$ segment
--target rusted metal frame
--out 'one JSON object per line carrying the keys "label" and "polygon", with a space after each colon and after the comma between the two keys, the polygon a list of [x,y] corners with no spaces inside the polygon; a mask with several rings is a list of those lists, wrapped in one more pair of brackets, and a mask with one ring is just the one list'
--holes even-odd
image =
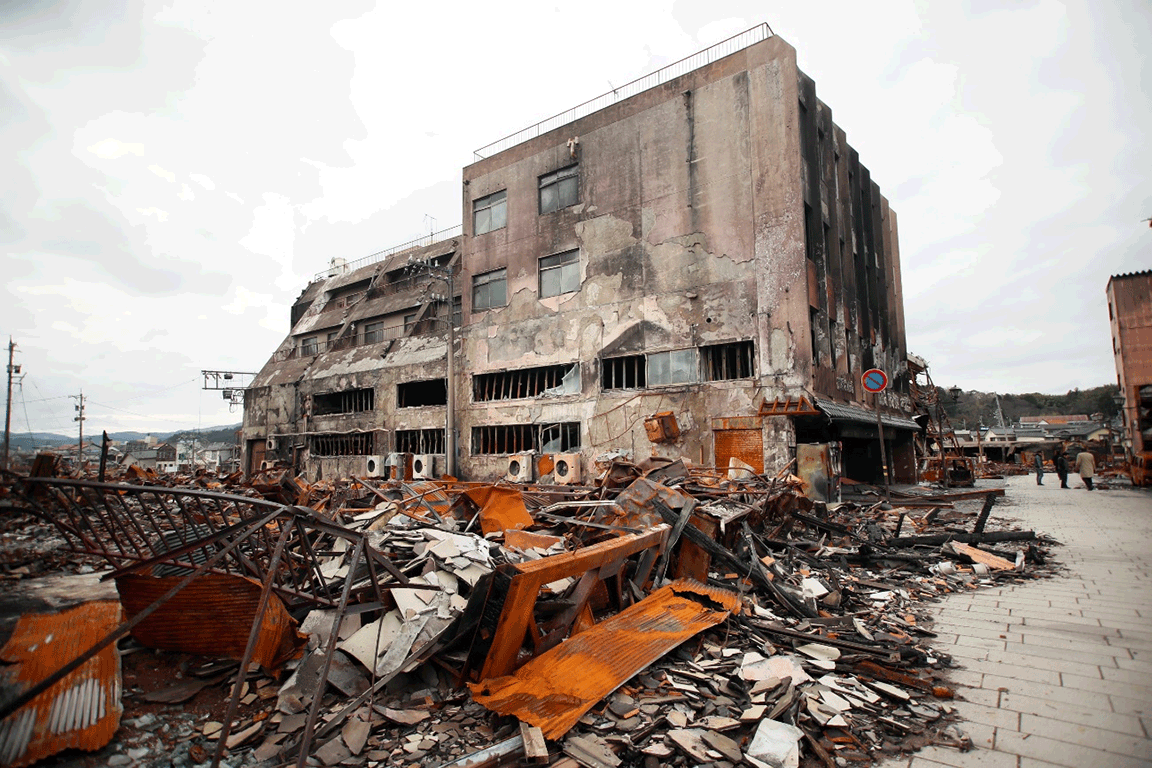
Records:
{"label": "rusted metal frame", "polygon": [[[0,703],[0,720],[4,719],[31,701],[85,663],[105,648],[116,642],[211,567],[215,561],[223,557],[241,542],[239,537],[214,555],[212,559],[199,566],[196,571],[184,577],[164,595],[120,626],[82,654],[15,698],[6,702]],[[269,513],[266,517],[246,523],[253,526],[265,524],[282,512],[277,510]]]}
{"label": "rusted metal frame", "polygon": [[242,688],[246,680],[248,667],[258,640],[271,594],[277,567],[291,533],[291,527],[285,526],[277,542],[270,561],[267,575],[262,584],[262,590],[248,639],[236,679],[233,684],[232,693],[212,761],[212,768],[217,768],[224,751],[241,698]]}
{"label": "rusted metal frame", "polygon": [[[195,526],[201,525],[215,532],[221,531],[220,524],[227,525],[223,520],[218,523],[210,519],[210,516],[204,514],[201,507],[198,516],[202,519],[197,521],[197,516],[190,512],[185,505],[181,495],[177,493],[172,493],[170,497],[173,503],[179,508],[184,520],[183,530],[194,529]],[[226,573],[232,573],[231,563],[225,560],[224,567]],[[155,493],[157,504],[163,506],[164,502],[162,497],[159,494]],[[203,548],[206,555],[208,541],[205,537],[198,541],[204,542]],[[198,498],[195,506],[200,507]],[[191,555],[195,548],[187,553]],[[235,554],[230,560],[235,560],[236,556]],[[180,539],[184,540],[183,535]]]}
{"label": "rusted metal frame", "polygon": [[[112,579],[142,571],[147,570],[157,565],[169,562],[193,551],[204,548],[208,545],[214,545],[247,527],[247,523],[242,521],[201,538],[190,541],[167,552],[162,552],[118,568],[106,575],[104,579]],[[177,561],[183,567],[194,569],[202,566],[192,563],[190,558],[186,561]],[[236,545],[245,541],[254,532],[249,532],[248,536],[240,536],[235,539]],[[216,568],[210,568],[205,572],[228,574],[228,571]],[[277,511],[276,515],[283,514]]]}
{"label": "rusted metal frame", "polygon": [[[325,653],[325,657],[315,695],[311,704],[297,761],[297,768],[305,768],[313,739],[314,733],[336,646],[339,639],[339,629],[344,617],[353,580],[349,577],[345,582],[342,595],[336,613]],[[353,573],[366,545],[366,537],[361,537],[357,542],[349,567],[349,575]]]}
{"label": "rusted metal frame", "polygon": [[519,564],[513,566],[518,573],[511,581],[490,647],[481,672],[481,679],[502,676],[513,672],[517,655],[526,635],[533,613],[540,587],[561,578],[577,575],[627,557],[650,547],[665,547],[670,527],[664,524],[643,533],[621,537],[584,548],[574,552]]}
{"label": "rusted metal frame", "polygon": [[[188,497],[194,501],[199,513],[204,520],[203,524],[212,529],[219,530],[223,527],[230,527],[227,515],[221,507],[219,499],[202,499],[198,497]],[[252,576],[262,580],[267,571],[258,564],[249,559],[239,548],[230,559],[231,563],[237,566],[236,570],[241,576],[245,570]],[[245,540],[249,540],[254,536],[261,536],[262,552],[268,552],[267,539],[262,536],[263,528],[251,533]],[[187,509],[182,502],[180,494],[175,494],[172,498],[187,516]],[[215,509],[208,513],[204,512],[204,501],[210,501],[215,505]],[[240,506],[236,504],[237,516],[242,521],[244,517],[240,510]],[[217,515],[217,519],[213,519],[212,514]]]}
{"label": "rusted metal frame", "polygon": [[[109,539],[114,545],[119,545],[119,541],[113,536],[101,536],[100,531],[89,516],[84,513],[84,509],[77,504],[75,500],[57,488],[52,488],[56,502],[62,507],[73,522],[77,537],[88,553],[93,554],[99,554],[110,560],[114,560],[115,554],[108,549]],[[46,515],[51,522],[53,516],[45,510]],[[87,536],[83,531],[84,527],[89,531]]]}
{"label": "rusted metal frame", "polygon": [[[106,492],[106,494],[115,497],[119,511],[113,511],[111,505],[109,505],[109,512],[113,515],[118,515],[129,521],[134,521],[137,515],[128,506],[125,502],[125,495],[115,492]],[[140,506],[142,510],[146,510],[138,494],[132,494],[131,498],[135,500]],[[138,553],[143,557],[151,556],[154,552],[147,555],[136,546]],[[147,541],[145,540],[142,535],[142,540]]]}
{"label": "rusted metal frame", "polygon": [[[315,527],[335,537],[342,538],[352,541],[358,541],[363,538],[366,542],[367,537],[362,533],[353,532],[344,527],[325,520],[315,515],[310,509],[309,512],[315,519],[309,522]],[[375,559],[395,578],[403,585],[410,585],[409,579],[386,557],[379,551],[367,544],[366,551],[368,556]],[[307,510],[306,506],[297,509]]]}
{"label": "rusted metal frame", "polygon": [[[249,557],[243,550],[238,550],[234,558],[241,568],[248,570],[250,574],[260,579],[265,571],[258,562]],[[267,527],[261,527],[248,538],[258,538],[257,552],[266,553],[271,551],[276,547],[269,533]],[[217,499],[206,499],[215,507],[214,511],[224,526],[228,524],[229,516],[223,508],[221,500]],[[243,521],[244,517],[240,512],[240,504],[234,504],[239,518]],[[269,567],[266,571],[274,573],[275,569]]]}
{"label": "rusted metal frame", "polygon": [[[128,515],[130,529],[135,529],[141,540],[147,547],[148,553],[144,559],[148,559],[157,555],[157,544],[163,540],[164,533],[155,518],[154,508],[149,506],[146,502],[145,491],[140,491],[137,495],[137,500],[140,505],[140,513],[136,515]],[[187,527],[187,522],[182,524],[173,520],[169,511],[157,494],[153,493],[156,498],[153,503],[155,508],[159,508],[172,524],[174,533],[178,533]],[[143,518],[151,524],[153,531],[151,535],[144,531],[139,523],[139,518]],[[190,567],[195,567],[191,563],[185,563]]]}
{"label": "rusted metal frame", "polygon": [[303,522],[300,518],[296,516],[295,523],[300,541],[300,547],[308,564],[308,571],[311,579],[318,588],[317,593],[322,590],[329,605],[334,602],[331,587],[320,571],[319,562]]}
{"label": "rusted metal frame", "polygon": [[115,530],[98,510],[92,508],[91,500],[81,493],[77,493],[75,499],[67,494],[60,493],[56,498],[56,502],[67,507],[69,516],[81,520],[90,532],[89,537],[83,537],[90,548],[93,544],[105,548],[110,539],[114,546],[119,546],[120,542],[115,534]]}
{"label": "rusted metal frame", "polygon": [[660,561],[656,574],[656,582],[658,583],[664,580],[671,557],[673,551],[696,506],[696,499],[688,499],[682,506],[678,517],[670,533],[667,546],[661,554]]}
{"label": "rusted metal frame", "polygon": [[[297,559],[299,555],[294,546],[283,560],[287,575],[294,589],[299,593],[316,592],[309,588],[313,586],[308,578],[302,578],[299,571]],[[298,517],[294,516],[289,519],[280,521],[282,528],[292,530],[299,536],[301,523]],[[265,537],[267,533],[265,528]]]}

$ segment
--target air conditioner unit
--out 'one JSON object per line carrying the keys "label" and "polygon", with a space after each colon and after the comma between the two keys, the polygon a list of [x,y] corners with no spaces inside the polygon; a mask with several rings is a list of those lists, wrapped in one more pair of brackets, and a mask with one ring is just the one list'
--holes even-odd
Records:
{"label": "air conditioner unit", "polygon": [[276,436],[267,436],[266,441],[266,450],[271,451],[277,450],[278,446],[278,441]]}
{"label": "air conditioner unit", "polygon": [[413,479],[421,479],[426,480],[435,478],[435,463],[433,454],[415,454],[412,459],[412,475]]}
{"label": "air conditioner unit", "polygon": [[413,474],[413,454],[409,453],[389,453],[387,460],[387,464],[390,470],[387,476],[391,479],[395,480],[408,481],[412,480]]}
{"label": "air conditioner unit", "polygon": [[266,471],[274,468],[275,462],[273,461],[261,461],[261,471]]}
{"label": "air conditioner unit", "polygon": [[507,471],[505,477],[508,481],[516,483],[531,483],[534,479],[534,474],[535,465],[534,454],[530,452],[509,456],[508,460]]}
{"label": "air conditioner unit", "polygon": [[388,473],[387,456],[371,455],[366,457],[365,468],[365,475],[368,477],[387,477]]}
{"label": "air conditioner unit", "polygon": [[554,455],[554,478],[556,484],[581,484],[581,455],[574,453],[566,453]]}

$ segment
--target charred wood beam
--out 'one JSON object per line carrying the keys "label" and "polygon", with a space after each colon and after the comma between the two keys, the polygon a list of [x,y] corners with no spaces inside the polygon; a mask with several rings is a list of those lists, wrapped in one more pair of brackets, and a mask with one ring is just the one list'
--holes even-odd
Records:
{"label": "charred wood beam", "polygon": [[885,544],[891,547],[901,547],[921,545],[941,545],[951,541],[970,544],[979,543],[992,543],[1008,541],[1017,541],[1032,540],[1036,538],[1036,531],[1003,531],[1001,532],[973,533],[952,533],[896,538],[888,540]]}
{"label": "charred wood beam", "polygon": [[[793,600],[768,577],[759,561],[754,559],[744,560],[695,527],[688,525],[683,530],[683,537],[739,572],[750,574],[757,584],[770,592],[780,605],[794,615],[802,617],[814,617],[819,615],[807,606]],[[667,523],[674,526],[680,516],[656,497],[649,502]]]}
{"label": "charred wood beam", "polygon": [[995,493],[989,493],[985,498],[983,506],[973,529],[973,533],[978,534],[982,534],[996,499]]}

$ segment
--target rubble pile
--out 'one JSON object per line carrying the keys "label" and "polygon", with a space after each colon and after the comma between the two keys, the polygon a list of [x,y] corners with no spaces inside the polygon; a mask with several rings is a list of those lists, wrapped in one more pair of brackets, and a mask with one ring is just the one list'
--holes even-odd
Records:
{"label": "rubble pile", "polygon": [[[7,479],[4,578],[11,585],[42,570],[10,561],[21,526],[51,526],[75,564],[99,558],[124,612],[116,631],[75,643],[73,672],[42,664],[41,679],[13,674],[0,705],[0,753],[14,766],[76,746],[139,765],[501,765],[527,762],[562,766],[851,765],[928,744],[970,745],[952,711],[946,672],[951,660],[933,653],[926,604],[947,593],[1040,575],[1050,542],[1031,531],[1001,530],[992,511],[1003,490],[904,489],[903,493],[854,484],[843,503],[825,504],[803,496],[798,478],[691,468],[681,461],[630,462],[618,455],[602,457],[598,482],[586,487],[363,479],[306,482],[281,469],[250,479],[133,477],[116,484],[49,478]],[[182,673],[150,690],[133,690],[115,740],[53,743],[61,728],[13,727],[23,712],[65,694],[73,675],[90,674],[83,650],[99,641],[120,646],[127,667],[161,647]],[[105,709],[69,721],[76,732],[114,714]],[[216,703],[190,720],[179,711],[207,698]],[[134,713],[134,701],[162,708]]]}

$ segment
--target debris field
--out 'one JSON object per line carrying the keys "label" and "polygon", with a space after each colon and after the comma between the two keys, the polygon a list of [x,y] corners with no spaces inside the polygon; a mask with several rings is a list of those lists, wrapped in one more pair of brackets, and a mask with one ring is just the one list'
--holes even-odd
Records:
{"label": "debris field", "polygon": [[851,484],[842,503],[812,502],[793,475],[758,476],[743,468],[718,469],[612,454],[600,457],[592,486],[549,486],[358,478],[307,483],[280,469],[251,477],[164,477],[137,470],[114,482],[6,475],[0,492],[4,598],[0,603],[0,765],[497,766],[851,766],[930,744],[972,747],[950,705],[949,659],[933,652],[927,604],[947,593],[1044,575],[1051,540],[1032,531],[1011,530],[994,511],[1003,489],[883,489]]}

